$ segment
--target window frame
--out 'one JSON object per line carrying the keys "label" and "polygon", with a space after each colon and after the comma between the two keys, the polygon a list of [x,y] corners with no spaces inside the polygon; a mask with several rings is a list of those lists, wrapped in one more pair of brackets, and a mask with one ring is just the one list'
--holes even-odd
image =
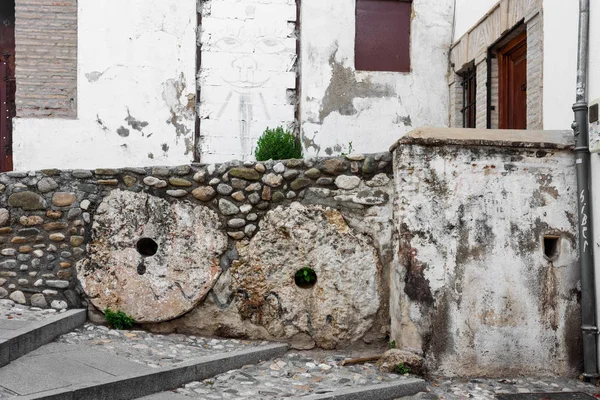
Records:
{"label": "window frame", "polygon": [[461,78],[462,96],[462,105],[460,111],[462,115],[462,128],[476,128],[477,95],[477,74],[475,65],[472,63],[459,73]]}

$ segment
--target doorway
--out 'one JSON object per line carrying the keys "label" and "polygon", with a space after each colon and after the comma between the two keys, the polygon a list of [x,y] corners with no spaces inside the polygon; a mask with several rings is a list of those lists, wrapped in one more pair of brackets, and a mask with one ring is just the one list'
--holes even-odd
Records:
{"label": "doorway", "polygon": [[508,43],[498,50],[499,84],[499,129],[527,129],[527,40],[526,31],[517,36]]}
{"label": "doorway", "polygon": [[15,97],[16,88],[15,77],[15,4],[14,0],[3,0],[0,4],[0,172],[8,171],[12,170],[12,119],[16,116]]}

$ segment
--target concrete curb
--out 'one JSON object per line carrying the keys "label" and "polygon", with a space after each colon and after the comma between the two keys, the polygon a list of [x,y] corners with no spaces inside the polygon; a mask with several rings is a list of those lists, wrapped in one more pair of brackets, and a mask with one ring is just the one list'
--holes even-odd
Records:
{"label": "concrete curb", "polygon": [[426,390],[427,384],[423,379],[409,378],[398,381],[361,387],[357,387],[334,391],[329,393],[314,395],[303,397],[304,400],[367,400],[371,399],[376,400],[390,400],[413,395]]}
{"label": "concrete curb", "polygon": [[1,367],[38,348],[52,341],[59,336],[83,325],[87,317],[87,311],[82,309],[77,309],[64,312],[37,322],[33,322],[21,328],[6,332],[0,340],[0,367]]}
{"label": "concrete curb", "polygon": [[177,388],[189,382],[201,380],[244,366],[283,355],[288,349],[287,344],[272,344],[252,349],[203,357],[170,367],[97,382],[86,386],[75,386],[24,396],[18,396],[14,399],[29,400],[37,399],[60,400],[123,400],[134,399],[152,394]]}

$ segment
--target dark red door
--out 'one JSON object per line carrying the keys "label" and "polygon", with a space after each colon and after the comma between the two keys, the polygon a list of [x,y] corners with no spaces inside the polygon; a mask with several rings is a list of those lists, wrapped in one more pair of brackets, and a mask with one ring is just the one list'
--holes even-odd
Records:
{"label": "dark red door", "polygon": [[16,113],[15,100],[15,93],[16,89],[14,72],[15,70],[15,37],[14,33],[15,21],[15,8],[14,1],[7,0],[2,0],[0,6],[0,171],[8,171],[12,170],[12,120]]}
{"label": "dark red door", "polygon": [[500,113],[499,124],[500,129],[527,129],[527,49],[526,34],[523,33],[510,42],[499,51],[499,113]]}

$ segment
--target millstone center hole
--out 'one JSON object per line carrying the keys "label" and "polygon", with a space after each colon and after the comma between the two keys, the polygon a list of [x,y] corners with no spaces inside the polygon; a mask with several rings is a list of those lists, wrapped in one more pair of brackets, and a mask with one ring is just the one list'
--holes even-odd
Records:
{"label": "millstone center hole", "polygon": [[139,254],[149,257],[153,256],[157,253],[158,249],[158,244],[153,239],[149,238],[142,238],[137,241],[136,248]]}
{"label": "millstone center hole", "polygon": [[312,288],[316,284],[317,280],[317,275],[313,268],[305,267],[298,270],[295,274],[295,284],[299,287],[305,289]]}

